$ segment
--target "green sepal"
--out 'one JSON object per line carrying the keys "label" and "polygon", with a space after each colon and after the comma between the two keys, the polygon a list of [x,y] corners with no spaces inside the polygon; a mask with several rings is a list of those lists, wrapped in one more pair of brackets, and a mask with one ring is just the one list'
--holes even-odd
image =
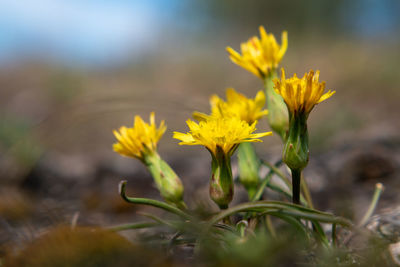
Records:
{"label": "green sepal", "polygon": [[290,115],[290,125],[288,133],[283,152],[283,160],[286,164],[291,170],[296,170],[300,171],[306,167],[308,163],[309,157],[308,135],[307,124],[307,115],[303,113],[295,113]]}
{"label": "green sepal", "polygon": [[148,153],[143,157],[143,161],[149,171],[153,177],[157,188],[162,196],[166,201],[174,204],[179,207],[185,207],[183,200],[183,195],[184,189],[182,183],[180,179],[170,166],[161,158],[157,152],[152,153]]}
{"label": "green sepal", "polygon": [[231,162],[230,155],[225,154],[221,147],[217,146],[216,155],[212,154],[212,174],[210,180],[210,184],[209,191],[211,199],[222,209],[226,209],[231,201],[233,197],[233,180],[231,166]]}

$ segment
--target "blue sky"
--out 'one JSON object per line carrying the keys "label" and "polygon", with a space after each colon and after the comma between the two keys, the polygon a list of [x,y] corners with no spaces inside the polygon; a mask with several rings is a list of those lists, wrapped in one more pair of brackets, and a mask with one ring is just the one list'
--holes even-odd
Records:
{"label": "blue sky", "polygon": [[110,1],[90,0],[0,0],[0,61],[5,61],[37,54],[65,61],[116,61],[129,54],[137,54],[146,49],[154,43],[160,30],[158,26],[162,14],[160,10],[170,9],[174,7],[169,0],[169,5],[163,5],[163,1],[128,1],[116,0]]}
{"label": "blue sky", "polygon": [[[199,17],[182,18],[180,7],[191,2],[179,0],[0,0],[0,64],[5,64],[16,59],[34,57],[55,60],[65,63],[82,63],[92,65],[116,63],[144,53],[157,45],[163,36],[170,23],[175,23],[172,28],[193,26],[199,23]],[[350,2],[346,5],[341,20],[346,24],[344,28],[348,31],[367,36],[374,36],[380,33],[389,33],[396,32],[398,24],[398,12],[400,5],[396,0],[360,0]]]}

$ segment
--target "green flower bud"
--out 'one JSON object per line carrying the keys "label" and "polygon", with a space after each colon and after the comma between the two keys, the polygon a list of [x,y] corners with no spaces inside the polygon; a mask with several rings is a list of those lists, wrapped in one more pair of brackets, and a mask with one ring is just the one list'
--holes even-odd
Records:
{"label": "green flower bud", "polygon": [[163,160],[161,158],[158,153],[154,152],[154,153],[145,154],[143,161],[149,171],[152,175],[155,181],[157,187],[160,192],[161,196],[168,202],[172,203],[179,207],[185,207],[183,200],[183,195],[184,189],[182,183],[180,179],[170,166]]}
{"label": "green flower bud", "polygon": [[256,191],[259,184],[259,171],[261,163],[255,152],[254,146],[250,143],[241,143],[238,148],[238,158],[239,176],[239,180],[241,184],[245,187],[248,193],[250,199],[252,199]]}
{"label": "green flower bud", "polygon": [[217,146],[215,155],[212,154],[212,175],[210,180],[210,184],[209,191],[211,199],[222,209],[226,209],[231,201],[233,197],[233,191],[234,193],[233,184],[233,180],[231,167],[230,156],[224,152],[220,146]]}
{"label": "green flower bud", "polygon": [[272,130],[278,134],[279,134],[283,141],[285,140],[288,129],[289,128],[288,113],[287,107],[282,97],[278,94],[277,94],[273,88],[274,86],[273,80],[276,76],[276,71],[274,70],[265,78],[265,82],[266,98],[268,112],[269,112],[267,116],[268,122]]}
{"label": "green flower bud", "polygon": [[283,160],[286,164],[292,171],[295,170],[301,171],[303,169],[307,166],[309,158],[308,136],[307,123],[307,115],[300,113],[290,114],[290,125],[283,152]]}

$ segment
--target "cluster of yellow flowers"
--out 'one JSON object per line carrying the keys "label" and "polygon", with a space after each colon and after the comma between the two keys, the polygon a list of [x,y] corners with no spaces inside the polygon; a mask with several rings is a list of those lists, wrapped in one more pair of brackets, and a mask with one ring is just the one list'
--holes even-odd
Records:
{"label": "cluster of yellow flowers", "polygon": [[[189,119],[187,122],[190,132],[186,133],[174,132],[174,138],[181,140],[180,145],[202,145],[216,155],[218,145],[228,155],[232,155],[236,146],[243,142],[262,142],[258,138],[272,134],[272,132],[254,134],[258,120],[269,112],[262,109],[265,103],[265,94],[261,91],[256,95],[255,99],[248,99],[243,95],[238,93],[233,89],[228,89],[226,102],[215,95],[211,97],[211,115],[198,112],[194,112],[194,117],[199,120],[199,124]],[[156,152],[158,142],[167,128],[163,120],[158,129],[156,128],[154,111],[150,116],[150,124],[144,122],[140,116],[135,116],[134,125],[131,129],[123,126],[118,131],[114,130],[114,134],[118,141],[113,146],[114,151],[124,156],[137,158],[142,160],[144,155]]]}
{"label": "cluster of yellow flowers", "polygon": [[[259,138],[273,134],[271,132],[255,133],[257,124],[260,119],[268,114],[268,110],[264,109],[267,94],[269,111],[275,115],[269,118],[270,127],[280,135],[285,143],[283,158],[284,162],[294,171],[298,171],[305,167],[308,161],[308,138],[306,122],[308,115],[315,105],[331,97],[335,92],[329,91],[324,94],[325,82],[319,82],[319,71],[306,73],[300,80],[295,73],[292,78],[286,79],[283,67],[280,79],[274,79],[278,65],[286,52],[288,44],[287,32],[282,32],[282,45],[277,44],[274,36],[266,32],[263,26],[259,26],[260,38],[254,36],[246,42],[241,44],[241,55],[230,47],[226,47],[231,60],[235,63],[264,80],[267,92],[259,91],[254,99],[250,99],[231,88],[226,91],[226,101],[215,95],[210,98],[211,114],[196,112],[192,115],[199,123],[190,119],[186,121],[190,131],[186,133],[174,132],[173,138],[180,140],[180,145],[203,145],[211,154],[213,160],[212,165],[212,177],[210,181],[210,193],[213,200],[222,208],[226,208],[232,198],[233,191],[232,174],[230,164],[230,158],[241,143],[262,142]],[[154,113],[150,114],[150,124],[145,123],[140,117],[136,116],[133,128],[122,127],[114,133],[118,141],[114,146],[114,150],[122,155],[141,159],[154,173],[154,166],[164,166],[155,170],[162,172],[161,178],[165,176],[165,162],[160,165],[150,155],[157,154],[157,143],[166,130],[164,120],[156,129]],[[253,159],[247,167],[252,171],[243,172],[243,175],[258,176],[257,160]],[[243,146],[243,152],[239,151],[240,155],[256,157],[252,147]],[[242,180],[244,185],[257,184],[259,179]],[[168,169],[169,173],[176,179],[176,174]],[[283,100],[286,105],[287,109],[282,111]],[[241,163],[239,157],[239,165],[242,169],[246,164]],[[283,113],[286,118],[288,110],[289,118],[281,119]],[[173,197],[169,197],[169,201],[174,202]],[[276,122],[274,118],[282,120]],[[183,191],[183,187],[178,189]]]}

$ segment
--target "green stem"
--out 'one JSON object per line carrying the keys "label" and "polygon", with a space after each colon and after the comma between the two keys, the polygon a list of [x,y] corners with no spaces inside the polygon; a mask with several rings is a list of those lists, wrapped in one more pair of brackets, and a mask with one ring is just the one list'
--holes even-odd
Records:
{"label": "green stem", "polygon": [[248,227],[248,222],[245,220],[241,220],[243,221],[239,221],[236,226],[237,227],[237,231],[239,232],[240,237],[244,237],[245,235],[246,228]]}
{"label": "green stem", "polygon": [[277,168],[280,166],[275,166],[266,161],[262,161],[262,164],[266,166],[281,178],[284,183],[291,189],[292,187],[290,180]]}
{"label": "green stem", "polygon": [[126,201],[130,203],[146,205],[153,206],[167,211],[175,214],[181,217],[186,219],[190,219],[190,215],[184,212],[178,208],[174,206],[167,204],[167,203],[151,199],[143,198],[134,198],[126,196],[126,187],[127,181],[124,180],[119,183],[119,192],[122,198]]}
{"label": "green stem", "polygon": [[[280,186],[276,184],[270,183],[268,184],[268,188],[269,188],[274,191],[283,195],[289,200],[292,200],[292,193],[290,192],[288,192]],[[307,206],[307,203],[301,194],[300,197],[300,201],[302,205]]]}
{"label": "green stem", "polygon": [[336,229],[336,224],[332,224],[332,244],[335,248],[337,246],[337,242]]}
{"label": "green stem", "polygon": [[267,228],[268,229],[270,233],[273,238],[276,238],[277,236],[275,229],[272,223],[270,215],[267,215],[265,219],[266,224]]}
{"label": "green stem", "polygon": [[[266,186],[268,185],[273,175],[274,172],[271,168],[270,170],[266,176],[262,181],[258,187],[256,192],[251,200],[252,201],[256,201],[260,199],[261,198]],[[275,169],[276,169],[282,164],[282,160],[278,160],[274,165]]]}
{"label": "green stem", "polygon": [[270,212],[269,214],[272,216],[279,218],[285,221],[295,227],[298,231],[300,233],[306,238],[308,237],[307,232],[305,228],[300,222],[298,219],[291,216],[284,215],[279,212]]}
{"label": "green stem", "polygon": [[[290,181],[278,168],[280,166],[274,166],[267,162],[263,161],[262,160],[262,164],[266,166],[270,167],[270,170],[277,174],[289,189],[292,190],[292,185]],[[263,183],[267,182],[266,186],[274,191],[282,194],[288,198],[289,200],[292,199],[292,194],[288,192],[281,187],[275,184],[273,184],[268,181],[263,180]],[[303,196],[301,194],[300,196],[300,200],[305,206],[307,203]],[[263,192],[262,191],[258,191],[256,195],[259,194],[261,195],[259,196],[260,198]],[[265,178],[267,179],[269,175],[270,174]],[[269,179],[271,178],[273,177],[269,177]]]}
{"label": "green stem", "polygon": [[360,227],[365,226],[369,219],[372,215],[376,207],[379,200],[381,194],[384,188],[382,184],[381,183],[377,183],[375,187],[375,191],[371,202],[369,207],[366,213],[362,219],[361,220],[359,224]]}
{"label": "green stem", "polygon": [[[292,196],[291,192],[289,192],[284,189],[279,185],[273,183],[269,183],[267,187],[276,192],[281,194],[286,197],[289,201],[292,200]],[[300,196],[300,200],[303,205],[306,206],[307,203],[306,202],[302,196]]]}
{"label": "green stem", "polygon": [[161,225],[165,225],[172,228],[176,227],[173,225],[175,224],[173,224],[162,219],[157,216],[155,216],[155,215],[143,212],[139,212],[136,214],[144,216],[155,221],[155,222],[160,224]]}
{"label": "green stem", "polygon": [[[329,242],[323,229],[319,222],[316,220],[311,220],[312,226],[314,231],[314,235],[316,236],[318,241],[324,245],[322,246],[329,247]],[[335,222],[331,222],[329,223],[336,224]]]}
{"label": "green stem", "polygon": [[299,204],[300,206],[300,189],[301,175],[301,171],[296,169],[292,169],[292,182],[293,186],[292,191],[292,202],[295,204]]}
{"label": "green stem", "polygon": [[154,222],[142,222],[140,223],[126,224],[110,227],[109,230],[114,231],[120,231],[134,229],[140,229],[154,227],[158,226],[161,224]]}
{"label": "green stem", "polygon": [[277,212],[283,215],[288,215],[296,217],[310,220],[314,220],[322,222],[331,223],[336,223],[345,226],[350,226],[353,224],[346,219],[339,217],[337,217],[331,214],[319,211],[294,204],[278,201],[259,201],[255,202],[250,202],[241,204],[231,208],[225,210],[216,215],[208,221],[208,226],[210,227],[219,221],[226,217],[230,216],[239,212],[251,211],[258,212]]}
{"label": "green stem", "polygon": [[232,225],[222,224],[215,224],[214,227],[220,229],[228,231],[234,234],[237,234],[237,229],[231,226]]}
{"label": "green stem", "polygon": [[289,200],[293,199],[292,198],[292,197],[291,193],[286,191],[287,190],[282,188],[282,187],[278,185],[273,183],[269,183],[268,185],[268,189],[269,188],[274,191],[281,194],[287,198]]}
{"label": "green stem", "polygon": [[314,208],[312,198],[307,184],[305,178],[304,180],[304,176],[301,180],[301,188],[304,195],[305,199],[307,203],[310,208]]}

